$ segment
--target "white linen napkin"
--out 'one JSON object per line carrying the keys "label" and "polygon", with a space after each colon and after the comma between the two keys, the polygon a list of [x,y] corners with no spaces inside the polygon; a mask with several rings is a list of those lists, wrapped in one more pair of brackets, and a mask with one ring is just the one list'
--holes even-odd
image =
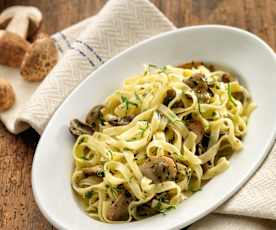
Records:
{"label": "white linen napkin", "polygon": [[[4,113],[0,113],[0,119],[5,125],[9,131],[16,134],[32,126],[38,133],[42,133],[49,120],[55,111],[69,93],[85,78],[106,61],[123,50],[138,42],[157,34],[167,31],[175,29],[172,23],[154,7],[151,3],[146,0],[110,0],[104,7],[98,15],[87,19],[61,32],[54,34],[53,38],[59,51],[60,58],[58,63],[42,83],[29,83],[24,81],[21,77],[18,70],[2,66],[0,66],[0,77],[8,79],[12,84],[16,91],[17,99],[15,106],[10,110]],[[263,165],[245,186],[228,201],[214,212],[221,214],[211,214],[194,224],[189,229],[193,230],[204,229],[212,230],[213,229],[254,229],[259,230],[276,228],[276,206],[276,185],[275,181],[276,175],[276,148],[275,146]]]}

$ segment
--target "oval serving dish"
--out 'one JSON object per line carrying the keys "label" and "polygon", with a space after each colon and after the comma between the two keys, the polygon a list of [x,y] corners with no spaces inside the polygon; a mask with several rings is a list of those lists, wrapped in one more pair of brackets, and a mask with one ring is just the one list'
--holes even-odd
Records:
{"label": "oval serving dish", "polygon": [[[76,230],[91,229],[111,230],[138,229],[178,229],[188,225],[211,212],[237,191],[249,178],[260,165],[269,151],[275,138],[276,122],[275,116],[276,112],[275,100],[276,96],[276,60],[274,52],[268,45],[255,35],[239,29],[223,26],[212,25],[189,27],[162,34],[142,42],[116,56],[102,66],[79,85],[67,98],[52,117],[41,138],[34,157],[32,172],[32,183],[35,199],[41,211],[48,220],[59,229],[72,229]],[[208,182],[203,188],[166,215],[157,215],[138,221],[125,224],[107,224],[90,218],[81,208],[71,188],[71,177],[73,166],[72,148],[74,141],[68,130],[69,121],[76,117],[83,118],[87,111],[94,105],[100,104],[105,98],[122,85],[123,80],[130,76],[143,71],[143,64],[151,63],[161,66],[169,64],[178,65],[193,60],[200,60],[230,69],[240,76],[240,81],[245,84],[258,108],[253,112],[248,125],[248,132],[244,140],[244,147],[242,151],[236,154],[230,159],[231,165],[227,171]]]}

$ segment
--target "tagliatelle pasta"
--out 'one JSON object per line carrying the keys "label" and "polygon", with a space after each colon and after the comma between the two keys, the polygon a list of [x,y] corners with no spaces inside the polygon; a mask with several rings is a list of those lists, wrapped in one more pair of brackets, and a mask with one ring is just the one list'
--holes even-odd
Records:
{"label": "tagliatelle pasta", "polygon": [[89,113],[85,123],[75,119],[71,124],[70,129],[72,133],[78,137],[73,148],[73,153],[75,166],[72,177],[72,187],[81,200],[88,215],[99,220],[110,223],[118,223],[141,219],[159,213],[165,213],[202,188],[205,183],[228,168],[230,156],[242,148],[242,139],[247,131],[247,124],[249,117],[255,106],[251,99],[247,90],[230,74],[223,71],[214,70],[203,64],[186,64],[181,67],[165,66],[160,68],[153,65],[147,65],[144,72],[125,80],[122,88],[117,90],[107,98],[103,105],[95,107]]}

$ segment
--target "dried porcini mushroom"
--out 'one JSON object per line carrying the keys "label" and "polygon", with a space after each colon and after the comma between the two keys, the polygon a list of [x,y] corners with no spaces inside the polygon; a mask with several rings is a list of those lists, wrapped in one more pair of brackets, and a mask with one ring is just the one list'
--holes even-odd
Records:
{"label": "dried porcini mushroom", "polygon": [[5,65],[12,67],[20,67],[22,61],[25,54],[31,45],[27,41],[27,37],[32,35],[36,32],[40,25],[42,20],[42,15],[40,11],[34,7],[18,6],[13,6],[3,11],[0,15],[0,48],[1,52],[0,59],[0,64]]}
{"label": "dried porcini mushroom", "polygon": [[7,110],[11,108],[15,102],[15,94],[13,89],[11,85],[8,81],[4,79],[0,79],[0,112],[6,111]]}
{"label": "dried porcini mushroom", "polygon": [[95,132],[94,128],[87,124],[77,119],[73,119],[70,123],[69,127],[69,131],[75,136],[79,136],[83,134],[87,134],[91,135]]}
{"label": "dried porcini mushroom", "polygon": [[99,129],[99,123],[102,123],[103,121],[103,114],[101,113],[101,109],[105,106],[101,105],[96,105],[98,106],[94,106],[89,112],[86,116],[85,122],[89,125],[93,127],[97,130]]}
{"label": "dried porcini mushroom", "polygon": [[121,126],[129,124],[133,119],[135,117],[131,115],[127,116],[121,118],[115,117],[108,120],[109,121],[107,122],[113,126]]}
{"label": "dried porcini mushroom", "polygon": [[0,59],[0,64],[15,68],[20,66],[25,54],[28,49],[30,45],[28,42],[17,35],[13,33],[1,30],[0,31],[0,48],[1,52]]}
{"label": "dried porcini mushroom", "polygon": [[21,74],[24,79],[30,81],[40,81],[44,79],[56,64],[58,60],[58,52],[53,40],[47,35],[45,34],[41,34],[34,42],[30,47],[26,53],[22,63],[20,69]]}

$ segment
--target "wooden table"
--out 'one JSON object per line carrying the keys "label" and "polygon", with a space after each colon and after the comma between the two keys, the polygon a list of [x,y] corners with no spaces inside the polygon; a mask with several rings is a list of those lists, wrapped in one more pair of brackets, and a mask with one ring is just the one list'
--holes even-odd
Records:
{"label": "wooden table", "polygon": [[[0,229],[54,229],[41,214],[36,205],[32,194],[31,183],[31,168],[33,156],[39,137],[34,130],[29,130],[19,135],[15,136],[7,132],[3,125],[0,122]],[[267,42],[275,49],[276,45],[276,1],[270,0],[169,0],[153,0],[152,2],[178,27],[200,24],[222,24],[234,26],[242,28],[257,34]],[[100,0],[57,0],[53,1],[41,0],[0,0],[0,11],[11,5],[33,5],[39,7],[44,15],[44,24],[42,30],[51,34],[69,26],[85,18],[97,13],[106,1]]]}

